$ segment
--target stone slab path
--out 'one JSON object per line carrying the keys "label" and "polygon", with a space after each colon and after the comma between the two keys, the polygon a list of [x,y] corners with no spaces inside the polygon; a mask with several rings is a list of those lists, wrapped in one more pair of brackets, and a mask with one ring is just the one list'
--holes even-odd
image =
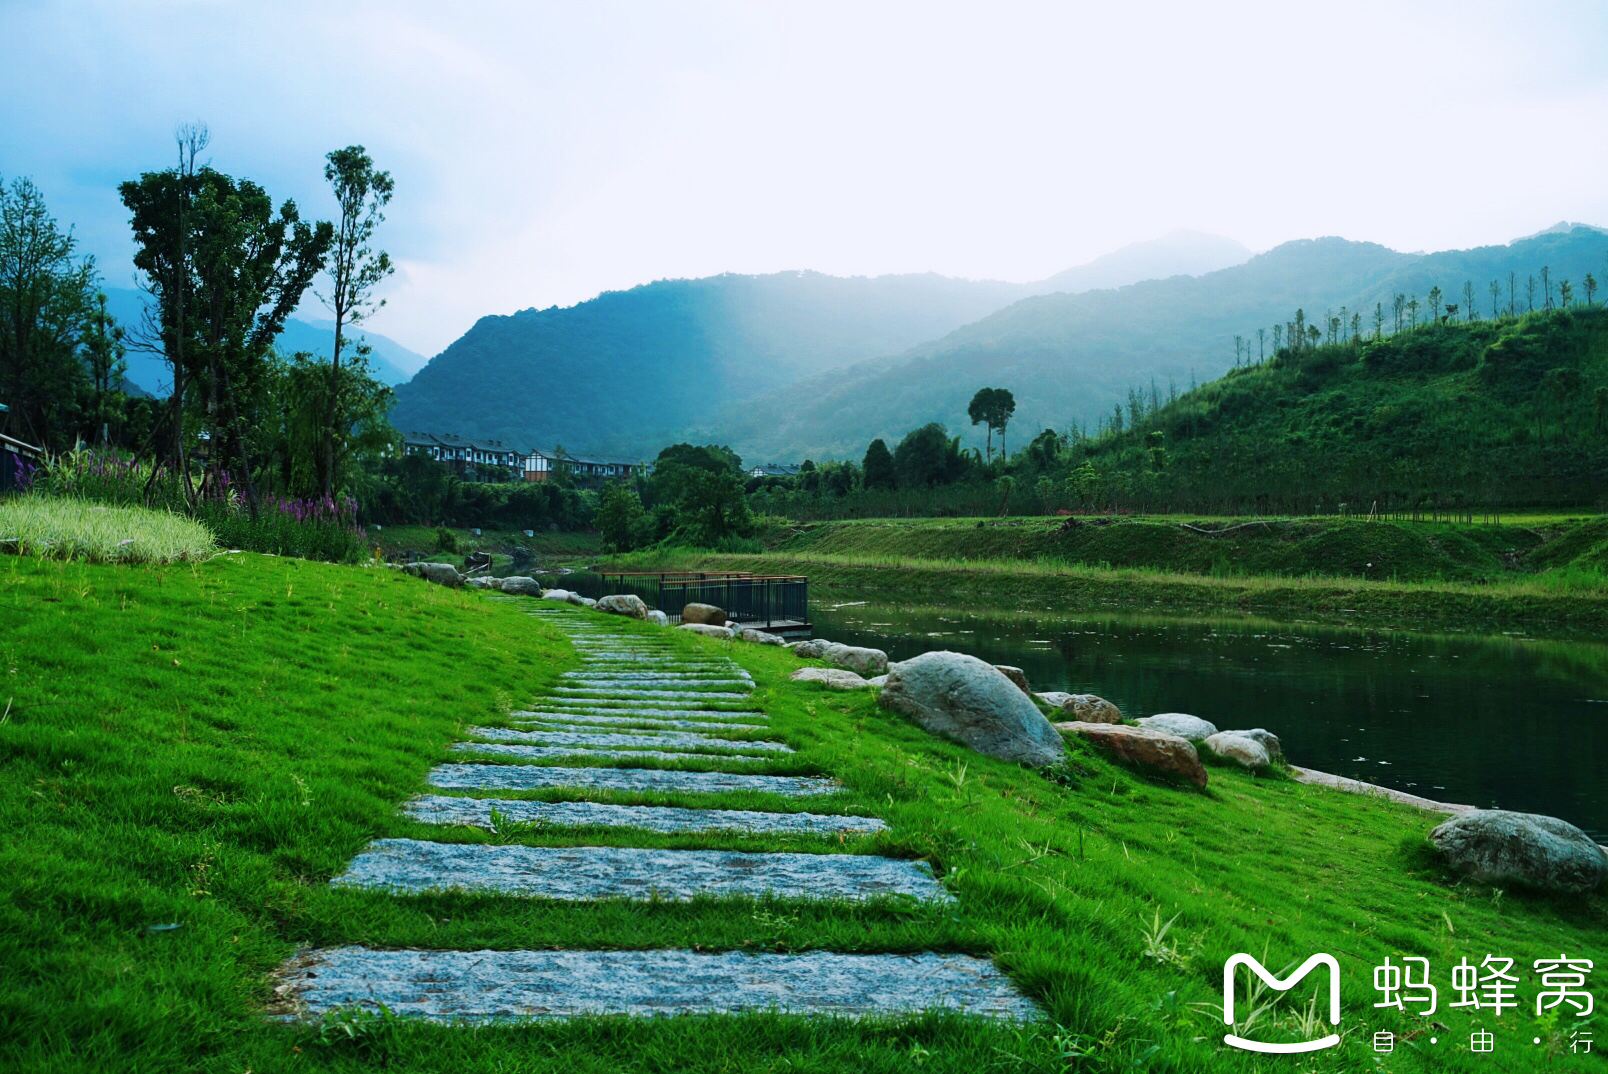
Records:
{"label": "stone slab path", "polygon": [[[794,751],[786,741],[730,737],[768,732],[770,719],[752,698],[753,680],[716,642],[689,646],[679,637],[638,633],[617,619],[495,594],[566,633],[582,666],[564,674],[530,708],[512,713],[510,728],[473,727],[453,751],[502,757],[510,763],[443,763],[426,776],[431,787],[465,794],[425,794],[404,805],[403,816],[441,829],[442,838],[377,838],[331,884],[405,895],[446,889],[565,901],[760,897],[858,902],[890,895],[943,904],[954,900],[925,863],[842,851],[842,838],[888,830],[878,818],[805,812],[708,808],[710,793],[753,791],[783,799],[820,798],[842,789],[834,779],[753,771]],[[459,951],[381,950],[355,945],[305,951],[281,969],[279,992],[300,1015],[316,1017],[339,1007],[385,1005],[401,1016],[465,1022],[608,1014],[727,1013],[774,1010],[858,1017],[943,1009],[989,1018],[1037,1019],[1041,1013],[987,959],[949,954],[752,954],[675,950]],[[549,825],[660,833],[772,833],[822,837],[820,852],[531,845]],[[488,845],[450,841],[452,826],[495,828],[527,841]],[[672,795],[673,805],[641,806],[586,801],[599,791]],[[505,796],[537,791],[571,800],[536,801]],[[649,757],[667,768],[615,767]]]}
{"label": "stone slab path", "polygon": [[671,807],[627,806],[587,802],[536,802],[520,800],[495,800],[442,796],[420,796],[404,806],[404,814],[427,823],[491,828],[493,809],[508,822],[576,826],[624,827],[663,833],[721,831],[764,833],[865,834],[887,830],[887,823],[878,818],[853,816]]}
{"label": "stone slab path", "polygon": [[792,1013],[830,1013],[851,1017],[940,1009],[993,1018],[1032,1020],[1041,1015],[988,960],[962,955],[891,955],[694,953],[689,951],[378,951],[355,946],[308,952],[292,962],[282,975],[299,1000],[314,1012],[372,1003],[375,995],[394,997],[391,1009],[399,1015],[438,1021],[497,1021],[616,1014],[642,1016],[779,1010]]}
{"label": "stone slab path", "polygon": [[930,902],[949,902],[953,897],[937,882],[926,863],[852,854],[762,853],[598,847],[491,846],[392,838],[374,840],[333,883],[337,886],[376,888],[402,893],[449,890],[531,896],[569,901],[620,898],[686,901],[698,895],[762,896],[780,893],[790,898],[866,900],[885,895],[902,895]]}

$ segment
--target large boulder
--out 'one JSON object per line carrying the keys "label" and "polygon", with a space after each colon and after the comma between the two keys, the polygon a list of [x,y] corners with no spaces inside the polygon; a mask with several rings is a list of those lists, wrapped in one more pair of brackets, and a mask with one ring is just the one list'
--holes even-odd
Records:
{"label": "large boulder", "polygon": [[646,621],[654,625],[665,627],[670,626],[670,621],[668,616],[665,612],[655,609],[650,609],[646,617]]}
{"label": "large boulder", "polygon": [[462,586],[463,578],[457,568],[450,564],[437,562],[422,562],[407,565],[406,572],[430,582],[454,588]]}
{"label": "large boulder", "polygon": [[540,584],[534,578],[527,576],[511,576],[501,580],[501,590],[507,594],[535,597],[541,597],[544,591]]}
{"label": "large boulder", "polygon": [[542,594],[546,599],[568,603],[573,594],[568,591],[561,589],[549,589]]}
{"label": "large boulder", "polygon": [[886,652],[878,649],[852,646],[835,643],[825,643],[820,658],[835,666],[850,670],[861,676],[871,676],[883,674],[889,670],[889,662]]}
{"label": "large boulder", "polygon": [[641,598],[633,594],[607,595],[597,601],[596,606],[598,611],[641,620],[646,620],[649,608]]}
{"label": "large boulder", "polygon": [[1053,725],[1060,731],[1076,734],[1133,765],[1185,780],[1200,788],[1207,787],[1208,777],[1193,743],[1179,736],[1145,728],[1114,724],[1068,721]]}
{"label": "large boulder", "polygon": [[1608,879],[1608,854],[1580,829],[1558,818],[1497,810],[1471,810],[1444,822],[1430,833],[1430,838],[1456,869],[1484,883],[1515,883],[1546,891],[1578,893],[1593,891]]}
{"label": "large boulder", "polygon": [[1031,697],[1033,693],[1023,669],[1008,665],[994,665],[995,669],[999,671],[1014,683],[1025,694]]}
{"label": "large boulder", "polygon": [[681,623],[678,629],[704,636],[730,640],[733,636],[731,631],[726,627],[695,623]]}
{"label": "large boulder", "polygon": [[852,690],[864,688],[870,685],[867,680],[851,671],[835,668],[806,667],[796,670],[789,676],[790,680],[800,682],[814,682],[831,689]]}
{"label": "large boulder", "polygon": [[1269,767],[1272,762],[1268,750],[1256,739],[1237,731],[1226,731],[1214,734],[1203,740],[1203,744],[1218,756],[1248,768],[1260,769]]}
{"label": "large boulder", "polygon": [[1063,758],[1066,749],[1055,729],[1032,702],[1009,679],[985,661],[958,652],[927,652],[890,668],[878,699],[884,707],[909,717],[930,732],[948,737],[986,755],[1037,766],[1053,765]]}
{"label": "large boulder", "polygon": [[789,645],[794,654],[801,658],[818,659],[822,657],[827,646],[835,644],[825,639],[813,638]]}
{"label": "large boulder", "polygon": [[740,640],[756,644],[776,646],[785,646],[785,640],[777,635],[753,628],[743,627],[731,629],[733,636]]}
{"label": "large boulder", "polygon": [[1210,722],[1191,715],[1180,713],[1165,713],[1139,719],[1135,722],[1141,727],[1181,737],[1194,742],[1202,741],[1218,732],[1218,728]]}
{"label": "large boulder", "polygon": [[698,602],[692,602],[686,604],[682,610],[681,619],[682,624],[700,624],[716,626],[725,626],[727,619],[725,611],[715,606]]}

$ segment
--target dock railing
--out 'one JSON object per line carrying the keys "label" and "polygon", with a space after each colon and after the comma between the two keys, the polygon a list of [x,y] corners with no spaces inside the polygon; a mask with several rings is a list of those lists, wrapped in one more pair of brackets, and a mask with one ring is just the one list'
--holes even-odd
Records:
{"label": "dock railing", "polygon": [[684,605],[695,602],[713,605],[724,610],[729,621],[755,627],[803,626],[808,624],[808,577],[792,575],[759,575],[743,572],[640,572],[595,570],[603,593],[634,593],[651,606],[664,612],[674,621],[679,621]]}

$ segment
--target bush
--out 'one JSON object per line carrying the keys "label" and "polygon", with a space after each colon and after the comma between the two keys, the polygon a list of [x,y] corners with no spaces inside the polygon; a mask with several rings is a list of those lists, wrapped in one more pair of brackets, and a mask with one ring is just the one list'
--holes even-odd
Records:
{"label": "bush", "polygon": [[167,563],[203,560],[212,554],[216,545],[211,531],[199,522],[165,511],[140,507],[97,505],[81,498],[20,495],[0,500],[0,548],[35,556],[102,563]]}
{"label": "bush", "polygon": [[455,534],[451,529],[444,527],[439,527],[436,534],[436,551],[443,553],[456,553],[458,549],[458,542]]}

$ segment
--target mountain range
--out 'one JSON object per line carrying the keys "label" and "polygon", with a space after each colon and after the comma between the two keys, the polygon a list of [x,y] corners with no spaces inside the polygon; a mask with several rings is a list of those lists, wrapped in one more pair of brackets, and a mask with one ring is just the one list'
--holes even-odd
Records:
{"label": "mountain range", "polygon": [[[520,446],[563,446],[572,452],[641,458],[693,434],[726,443],[734,438],[721,427],[752,401],[782,399],[791,386],[815,377],[839,375],[884,355],[901,353],[1031,296],[1066,287],[1119,286],[1148,278],[1217,269],[1242,262],[1251,252],[1233,240],[1181,231],[1158,240],[1132,246],[1037,283],[961,280],[932,274],[842,278],[809,271],[662,281],[609,293],[574,306],[484,317],[400,389],[391,421],[402,429],[498,439]],[[784,454],[818,450],[806,439],[777,448]]]}

